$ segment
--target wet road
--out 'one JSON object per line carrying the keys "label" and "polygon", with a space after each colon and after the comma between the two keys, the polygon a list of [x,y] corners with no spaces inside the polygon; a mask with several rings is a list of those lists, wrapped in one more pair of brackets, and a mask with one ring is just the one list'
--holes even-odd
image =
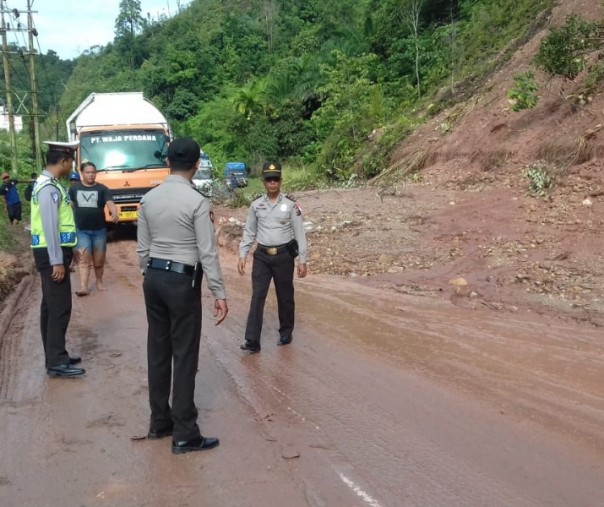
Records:
{"label": "wet road", "polygon": [[385,292],[343,279],[312,276],[297,283],[298,322],[293,346],[276,347],[276,306],[272,295],[267,304],[262,354],[247,356],[238,351],[250,294],[249,280],[234,273],[235,258],[222,254],[231,310],[227,321],[217,329],[209,319],[211,299],[206,292],[201,360],[196,397],[202,433],[222,438],[219,449],[173,457],[168,439],[160,441],[132,440],[146,433],[148,416],[145,350],[146,319],[133,241],[111,243],[106,281],[110,291],[75,300],[69,335],[72,352],[82,354],[88,373],[85,379],[66,380],[46,378],[37,326],[39,298],[38,281],[33,280],[31,295],[23,299],[11,326],[0,344],[0,425],[5,433],[0,443],[0,505],[131,506],[604,506],[604,337],[601,331],[546,320],[538,316],[465,310],[444,301]]}

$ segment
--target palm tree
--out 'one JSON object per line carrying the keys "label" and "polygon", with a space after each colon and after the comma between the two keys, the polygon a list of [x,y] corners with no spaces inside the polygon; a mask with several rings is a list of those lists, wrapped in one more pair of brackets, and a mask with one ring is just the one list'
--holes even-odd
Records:
{"label": "palm tree", "polygon": [[253,115],[258,112],[264,110],[265,90],[266,86],[264,81],[255,81],[247,84],[247,85],[239,90],[233,101],[233,105],[236,111],[245,117],[248,121],[252,119]]}

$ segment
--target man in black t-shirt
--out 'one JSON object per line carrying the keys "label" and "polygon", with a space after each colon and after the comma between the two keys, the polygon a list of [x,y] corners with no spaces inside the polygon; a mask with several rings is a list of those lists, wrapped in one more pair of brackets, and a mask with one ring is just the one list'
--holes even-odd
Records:
{"label": "man in black t-shirt", "polygon": [[114,223],[118,221],[118,213],[109,190],[106,186],[96,182],[97,167],[91,162],[85,162],[80,166],[81,182],[77,182],[72,185],[69,192],[74,210],[78,241],[76,248],[79,256],[80,276],[81,288],[75,294],[79,296],[85,296],[89,294],[88,284],[91,268],[94,267],[97,290],[102,291],[106,290],[103,281],[103,276],[107,239],[104,208],[108,207],[111,218]]}

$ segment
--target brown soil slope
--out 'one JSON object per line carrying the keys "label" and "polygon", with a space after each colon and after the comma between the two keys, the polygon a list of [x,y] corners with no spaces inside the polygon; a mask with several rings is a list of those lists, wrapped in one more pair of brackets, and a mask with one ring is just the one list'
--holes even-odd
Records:
{"label": "brown soil slope", "polygon": [[[603,19],[604,7],[591,0],[560,1],[546,27],[517,52],[511,61],[487,81],[482,94],[439,115],[420,128],[396,150],[391,164],[398,166],[397,178],[379,180],[375,186],[349,191],[313,192],[297,195],[308,223],[311,273],[325,273],[355,277],[359,282],[401,292],[449,298],[454,304],[469,308],[488,308],[498,311],[543,313],[597,325],[604,325],[604,265],[601,230],[604,225],[604,93],[600,90],[587,105],[578,106],[573,100],[585,77],[581,76],[573,83],[536,74],[541,86],[539,104],[533,111],[511,112],[506,93],[513,85],[513,76],[529,69],[541,40],[551,26],[560,26],[573,11],[588,19]],[[546,198],[528,196],[527,165],[542,163],[556,176],[556,185]],[[230,215],[244,221],[244,211],[222,210],[221,243],[236,247],[241,226],[225,223]],[[405,170],[419,158],[427,162],[414,178],[405,177]]]}

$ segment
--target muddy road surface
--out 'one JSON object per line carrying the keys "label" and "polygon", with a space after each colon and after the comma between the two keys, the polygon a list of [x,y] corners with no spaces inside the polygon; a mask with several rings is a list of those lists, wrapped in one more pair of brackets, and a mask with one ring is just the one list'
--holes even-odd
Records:
{"label": "muddy road surface", "polygon": [[135,438],[146,434],[148,417],[146,369],[146,322],[134,241],[127,239],[110,244],[106,280],[109,291],[75,299],[68,350],[82,355],[87,374],[83,379],[50,379],[46,377],[38,328],[39,280],[24,280],[23,296],[6,307],[14,316],[0,344],[0,506],[357,506],[361,507],[400,506],[571,506],[604,506],[604,340],[602,331],[542,316],[525,316],[464,309],[448,301],[388,292],[347,279],[320,274],[297,282],[298,322],[292,346],[277,347],[276,303],[272,294],[267,303],[262,353],[244,356],[239,349],[250,295],[250,279],[236,274],[234,256],[222,252],[231,311],[223,326],[214,328],[210,313],[212,300],[206,291],[201,357],[196,396],[202,433],[222,439],[219,449],[179,456],[171,455],[169,439],[154,441]]}

